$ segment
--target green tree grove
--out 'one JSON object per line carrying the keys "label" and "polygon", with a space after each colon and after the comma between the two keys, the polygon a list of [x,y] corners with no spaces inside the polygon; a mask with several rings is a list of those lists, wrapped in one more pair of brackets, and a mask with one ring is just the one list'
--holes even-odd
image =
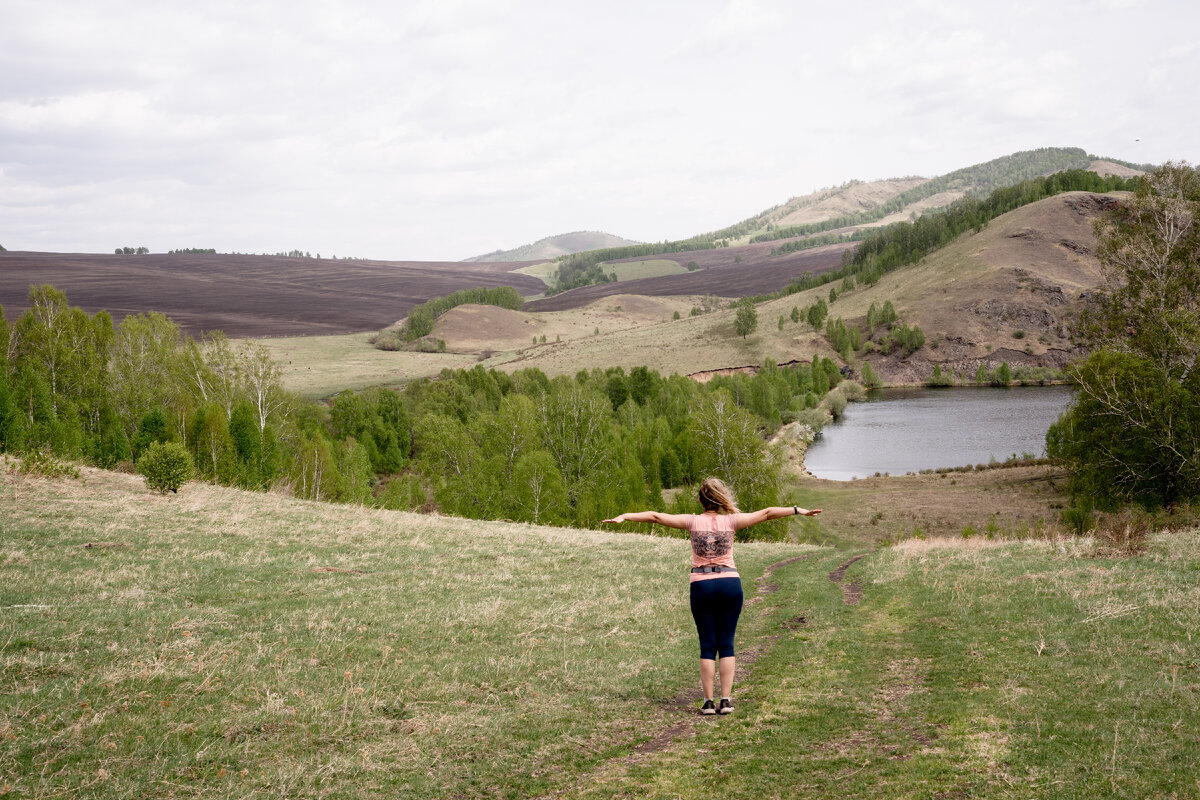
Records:
{"label": "green tree grove", "polygon": [[1167,163],[1147,176],[1130,200],[1105,217],[1097,226],[1097,255],[1109,278],[1110,288],[1100,308],[1083,321],[1080,333],[1090,341],[1094,351],[1069,372],[1077,391],[1073,402],[1047,435],[1048,453],[1068,466],[1072,493],[1079,506],[1110,507],[1132,502],[1152,507],[1200,499],[1200,313],[1200,174],[1187,164]]}

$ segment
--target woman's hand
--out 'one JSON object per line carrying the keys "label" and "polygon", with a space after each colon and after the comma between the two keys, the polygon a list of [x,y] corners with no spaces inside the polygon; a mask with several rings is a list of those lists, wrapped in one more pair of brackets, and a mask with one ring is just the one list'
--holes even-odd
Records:
{"label": "woman's hand", "polygon": [[602,520],[602,523],[613,524],[619,524],[624,522],[624,513],[614,518]]}
{"label": "woman's hand", "polygon": [[818,514],[822,513],[822,509],[800,509],[799,512],[800,515],[809,516],[814,516]]}

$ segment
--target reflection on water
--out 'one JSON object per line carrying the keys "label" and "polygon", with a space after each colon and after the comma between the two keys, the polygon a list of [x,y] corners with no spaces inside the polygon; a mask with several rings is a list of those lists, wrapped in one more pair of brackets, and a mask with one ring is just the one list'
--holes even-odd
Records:
{"label": "reflection on water", "polygon": [[1036,387],[885,390],[870,402],[849,404],[840,421],[827,425],[805,455],[806,468],[817,477],[838,480],[872,476],[877,472],[895,475],[923,470],[1001,461],[1015,454],[1045,455],[1045,432],[1067,405],[1072,394],[1069,386]]}

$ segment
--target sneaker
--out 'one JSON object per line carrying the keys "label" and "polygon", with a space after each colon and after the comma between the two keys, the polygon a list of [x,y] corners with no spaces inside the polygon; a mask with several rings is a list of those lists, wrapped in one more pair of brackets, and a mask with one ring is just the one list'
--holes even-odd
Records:
{"label": "sneaker", "polygon": [[723,715],[732,713],[734,711],[734,707],[728,698],[723,698],[720,700],[719,713]]}
{"label": "sneaker", "polygon": [[712,715],[717,713],[716,707],[712,699],[706,699],[699,712],[704,715]]}

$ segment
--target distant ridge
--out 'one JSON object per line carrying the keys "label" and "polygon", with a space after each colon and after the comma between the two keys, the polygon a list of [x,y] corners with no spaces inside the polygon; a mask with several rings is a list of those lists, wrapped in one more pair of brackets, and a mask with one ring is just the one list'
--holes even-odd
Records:
{"label": "distant ridge", "polygon": [[587,231],[578,231],[544,238],[531,244],[527,244],[511,250],[501,250],[465,259],[464,262],[504,262],[550,260],[565,255],[592,250],[637,244],[637,242],[603,232]]}

